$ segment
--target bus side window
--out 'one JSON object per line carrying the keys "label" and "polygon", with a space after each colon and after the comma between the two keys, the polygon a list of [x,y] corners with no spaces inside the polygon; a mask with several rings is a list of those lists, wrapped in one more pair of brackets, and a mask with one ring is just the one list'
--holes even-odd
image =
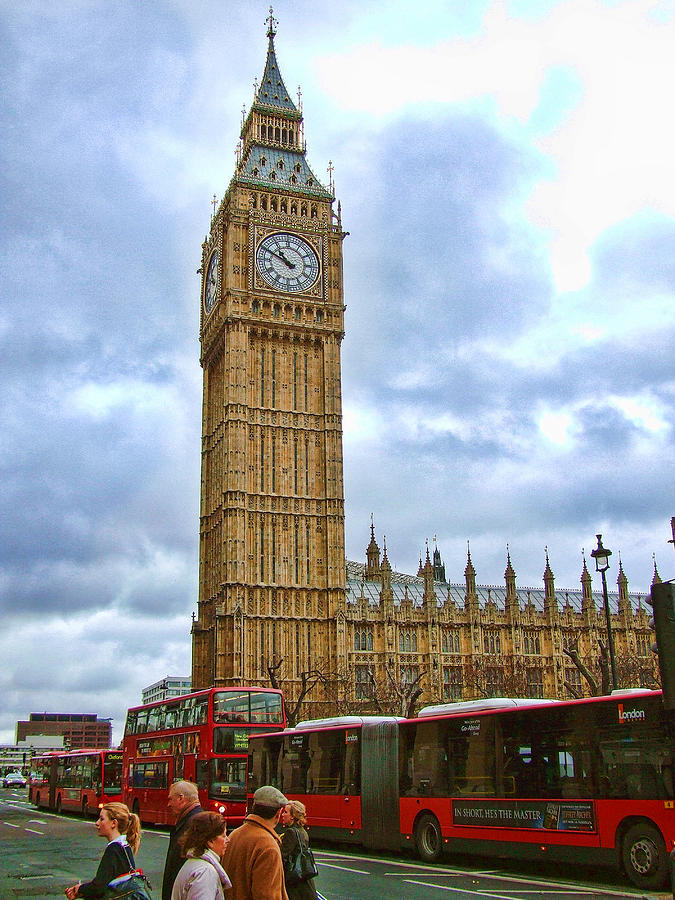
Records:
{"label": "bus side window", "polygon": [[347,744],[346,747],[344,767],[344,780],[341,793],[352,796],[357,796],[361,794],[360,775],[360,739]]}

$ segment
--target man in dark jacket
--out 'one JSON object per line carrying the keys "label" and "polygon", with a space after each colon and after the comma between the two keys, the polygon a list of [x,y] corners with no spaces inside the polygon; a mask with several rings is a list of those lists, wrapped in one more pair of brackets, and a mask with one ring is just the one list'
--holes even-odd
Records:
{"label": "man in dark jacket", "polygon": [[179,781],[172,784],[169,790],[167,806],[170,813],[176,816],[177,821],[171,830],[163,877],[162,892],[162,900],[171,900],[171,895],[174,882],[185,860],[178,842],[185,830],[189,821],[193,816],[202,811],[199,801],[197,786],[193,783],[185,781]]}

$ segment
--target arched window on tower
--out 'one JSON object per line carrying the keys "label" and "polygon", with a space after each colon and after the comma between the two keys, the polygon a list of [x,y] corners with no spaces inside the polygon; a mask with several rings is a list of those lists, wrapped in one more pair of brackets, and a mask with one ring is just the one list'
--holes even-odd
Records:
{"label": "arched window on tower", "polygon": [[287,144],[288,142],[288,133],[286,128],[282,128],[282,135],[281,140],[283,144]]}
{"label": "arched window on tower", "polygon": [[306,217],[307,215],[307,206],[304,202],[301,207],[301,216]]}
{"label": "arched window on tower", "polygon": [[287,213],[287,202],[285,198],[282,198],[280,202],[280,211],[283,213]]}
{"label": "arched window on tower", "polygon": [[318,211],[317,207],[314,203],[311,207],[311,218],[313,219],[318,217]]}
{"label": "arched window on tower", "polygon": [[277,211],[277,198],[273,196],[270,200],[270,207],[271,211]]}
{"label": "arched window on tower", "polygon": [[267,128],[265,124],[260,125],[260,135],[262,140],[266,140],[267,134]]}
{"label": "arched window on tower", "polygon": [[279,127],[278,126],[275,130],[275,139],[277,143],[281,143],[281,131]]}
{"label": "arched window on tower", "polygon": [[297,215],[297,204],[294,202],[292,202],[291,205],[291,214],[293,215]]}
{"label": "arched window on tower", "polygon": [[267,210],[267,200],[266,196],[263,195],[261,198],[261,209],[263,210]]}

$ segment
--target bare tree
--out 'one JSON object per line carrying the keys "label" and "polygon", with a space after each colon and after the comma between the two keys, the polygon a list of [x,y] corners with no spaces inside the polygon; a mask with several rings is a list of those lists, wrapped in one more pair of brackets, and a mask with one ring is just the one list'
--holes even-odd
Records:
{"label": "bare tree", "polygon": [[[338,687],[345,683],[345,674],[338,672],[333,672],[323,666],[321,661],[316,667],[300,672],[298,677],[300,682],[299,689],[293,700],[289,700],[288,679],[284,677],[283,672],[284,658],[275,655],[268,663],[266,667],[271,686],[276,689],[284,691],[287,723],[289,727],[294,727],[300,719],[303,705],[308,697],[319,684],[323,687],[324,697],[318,703],[324,707],[323,711],[327,715],[335,714],[339,709],[340,697]],[[326,693],[333,696],[325,697]]]}
{"label": "bare tree", "polygon": [[[611,692],[612,686],[610,671],[608,648],[606,642],[598,641],[598,657],[594,660],[582,660],[577,647],[563,648],[563,652],[570,658],[586,682],[591,696],[607,695]],[[617,661],[617,678],[619,687],[646,687],[653,689],[660,687],[659,679],[653,661],[634,655],[622,655]],[[577,698],[583,696],[583,692],[566,680],[565,686],[572,696]],[[597,667],[599,674],[593,671],[591,666]]]}

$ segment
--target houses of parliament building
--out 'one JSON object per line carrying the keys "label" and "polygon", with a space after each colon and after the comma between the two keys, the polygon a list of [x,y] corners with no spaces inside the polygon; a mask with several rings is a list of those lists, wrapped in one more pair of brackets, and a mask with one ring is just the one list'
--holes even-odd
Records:
{"label": "houses of parliament building", "polygon": [[[344,333],[342,246],[345,235],[330,175],[328,188],[316,177],[307,159],[302,108],[288,94],[277,63],[274,41],[277,23],[270,10],[265,70],[242,126],[236,169],[202,246],[200,339],[203,374],[202,458],[198,613],[192,624],[193,654],[192,687],[269,684],[272,671],[291,704],[307,690],[309,676],[316,678],[299,711],[304,718],[340,712],[371,712],[385,689],[419,685],[420,704],[501,694],[558,698],[588,693],[588,686],[564,649],[576,648],[588,667],[597,669],[598,641],[606,641],[602,595],[593,592],[585,560],[578,590],[557,591],[547,556],[541,589],[520,589],[508,554],[503,586],[480,586],[468,551],[463,584],[448,584],[438,548],[427,554],[416,575],[395,574],[372,529],[362,565],[345,560],[341,379],[341,344]],[[656,667],[644,598],[629,594],[627,578],[620,567],[617,591],[609,595],[619,680],[623,687],[621,664],[629,664],[631,685],[654,686]]]}

